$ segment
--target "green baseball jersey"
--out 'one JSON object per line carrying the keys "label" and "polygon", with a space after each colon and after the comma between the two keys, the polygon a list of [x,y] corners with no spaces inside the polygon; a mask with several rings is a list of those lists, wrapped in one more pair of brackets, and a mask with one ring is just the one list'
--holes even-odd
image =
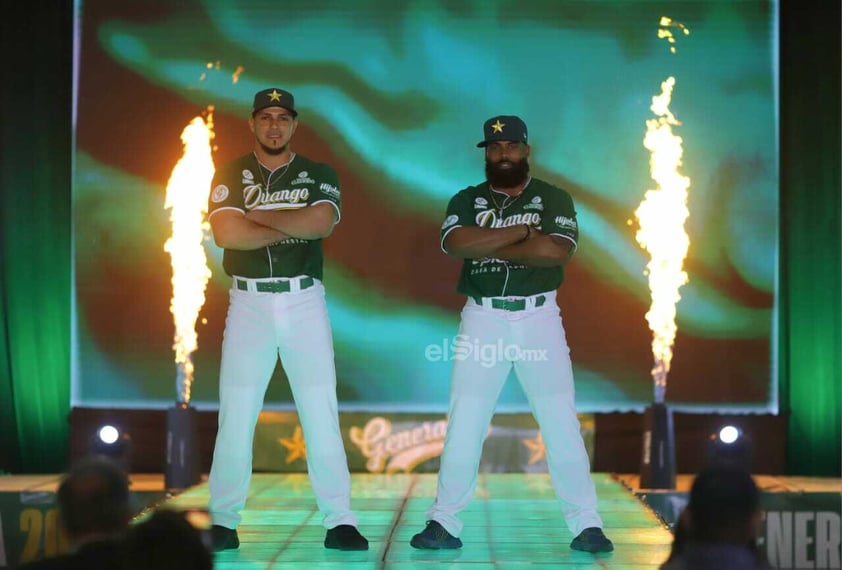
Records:
{"label": "green baseball jersey", "polygon": [[[441,232],[442,249],[446,251],[444,241],[449,232],[458,227],[476,227],[499,228],[522,224],[527,224],[540,230],[545,234],[556,235],[571,241],[575,249],[578,239],[578,227],[575,208],[571,197],[566,191],[532,177],[520,195],[513,198],[501,192],[492,190],[487,182],[463,189],[450,200]],[[549,267],[532,267],[490,257],[482,259],[465,259],[457,288],[459,293],[472,297],[491,297],[528,296],[557,289],[563,281],[564,271],[563,266]]]}
{"label": "green baseball jersey", "polygon": [[[269,210],[302,208],[325,202],[329,203],[336,209],[338,222],[341,202],[338,177],[334,169],[328,165],[316,162],[299,155],[294,155],[290,163],[271,172],[259,163],[253,152],[223,165],[215,174],[209,199],[208,215],[210,220],[216,212],[224,210],[235,210],[245,213],[257,209]],[[227,274],[251,278],[309,276],[321,279],[323,272],[323,256],[321,240],[309,240],[290,237],[268,246],[253,250],[224,249],[223,266]]]}

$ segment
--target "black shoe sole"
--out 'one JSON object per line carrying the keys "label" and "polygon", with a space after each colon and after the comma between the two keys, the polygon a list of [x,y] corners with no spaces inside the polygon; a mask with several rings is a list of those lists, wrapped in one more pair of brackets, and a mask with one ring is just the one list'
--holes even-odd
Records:
{"label": "black shoe sole", "polygon": [[460,548],[463,546],[461,544],[454,546],[445,546],[433,545],[427,542],[422,539],[418,539],[415,536],[410,542],[411,546],[417,549],[434,550],[455,550]]}
{"label": "black shoe sole", "polygon": [[345,545],[331,544],[325,543],[324,546],[327,549],[334,549],[344,551],[364,551],[369,550],[369,545],[350,545],[352,546]]}
{"label": "black shoe sole", "polygon": [[235,544],[227,543],[221,546],[212,546],[211,549],[212,552],[219,552],[227,550],[235,550],[239,548],[239,542],[238,540]]}
{"label": "black shoe sole", "polygon": [[613,546],[606,548],[587,548],[575,547],[571,545],[570,549],[583,552],[594,553],[612,552],[614,550]]}

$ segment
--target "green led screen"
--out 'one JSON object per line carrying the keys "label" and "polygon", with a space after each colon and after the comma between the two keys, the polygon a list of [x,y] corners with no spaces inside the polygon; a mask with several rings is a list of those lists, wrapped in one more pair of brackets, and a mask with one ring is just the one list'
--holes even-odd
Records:
{"label": "green led screen", "polygon": [[[164,202],[167,179],[182,153],[181,130],[212,105],[216,165],[250,151],[252,140],[246,122],[255,90],[278,86],[294,92],[301,123],[291,146],[298,153],[334,165],[341,179],[343,219],[325,243],[325,283],[335,343],[340,402],[344,409],[446,410],[450,362],[427,358],[429,345],[446,346],[457,333],[459,309],[464,302],[455,292],[460,263],[440,252],[439,232],[449,197],[484,178],[482,150],[475,147],[484,119],[496,114],[516,114],[529,125],[532,174],[567,189],[576,203],[582,238],[558,296],[576,373],[578,406],[581,411],[640,410],[652,397],[650,333],[644,317],[649,305],[645,254],[635,241],[634,211],[652,183],[643,139],[651,99],[668,76],[677,79],[670,108],[682,125],[674,130],[684,141],[683,173],[691,179],[687,229],[691,242],[686,268],[690,278],[678,307],[678,332],[666,400],[703,409],[777,409],[772,363],[778,205],[775,5],[758,1],[651,2],[647,1],[368,1],[118,2],[86,0],[80,4],[74,189],[75,323],[73,398],[74,405],[142,407],[172,402],[176,398],[169,255],[162,250],[171,230]],[[229,279],[221,269],[221,250],[208,240],[206,248],[212,273],[199,321],[193,403],[214,406]],[[292,396],[279,366],[267,394],[268,405],[290,404]],[[518,383],[510,380],[501,396],[499,410],[528,410]],[[683,23],[690,35],[673,26],[675,45],[657,37],[661,15]]]}

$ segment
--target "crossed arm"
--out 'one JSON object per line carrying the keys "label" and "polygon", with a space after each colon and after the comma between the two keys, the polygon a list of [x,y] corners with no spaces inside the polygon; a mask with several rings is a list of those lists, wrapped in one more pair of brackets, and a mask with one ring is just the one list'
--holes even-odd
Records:
{"label": "crossed arm", "polygon": [[445,238],[444,245],[448,254],[458,258],[478,259],[492,257],[534,267],[552,267],[566,264],[572,255],[574,248],[573,242],[559,236],[545,234],[529,225],[528,235],[524,224],[503,228],[459,227],[452,230]]}
{"label": "crossed arm", "polygon": [[258,249],[290,237],[311,240],[327,237],[331,233],[336,221],[336,211],[331,204],[325,202],[302,208],[291,210],[253,210],[247,213],[231,209],[218,211],[210,219],[215,242],[218,246],[226,249],[243,250]]}

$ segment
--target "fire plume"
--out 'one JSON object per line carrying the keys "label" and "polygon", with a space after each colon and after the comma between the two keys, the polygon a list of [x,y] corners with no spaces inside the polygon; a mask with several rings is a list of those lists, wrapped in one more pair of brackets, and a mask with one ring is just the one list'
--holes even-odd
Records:
{"label": "fire plume", "polygon": [[680,299],[679,288],[689,281],[683,265],[689,246],[689,238],[684,229],[684,224],[689,215],[687,202],[690,179],[679,172],[682,161],[682,139],[673,133],[672,128],[681,124],[669,109],[675,79],[670,77],[661,84],[661,93],[653,97],[650,109],[657,116],[646,121],[646,133],[643,144],[650,152],[650,173],[657,187],[646,191],[644,199],[634,213],[640,224],[636,236],[637,241],[650,255],[650,260],[646,266],[652,302],[646,318],[653,333],[652,350],[655,362],[652,372],[655,388],[655,401],[661,404],[664,400],[667,378],[673,354],[673,347],[677,331],[676,318],[676,305]]}
{"label": "fire plume", "polygon": [[676,40],[674,35],[670,29],[671,27],[679,29],[687,37],[691,32],[682,23],[674,21],[670,18],[665,16],[660,18],[659,24],[658,35],[658,39],[666,39],[670,45],[670,50],[672,54],[676,53]]}
{"label": "fire plume", "polygon": [[199,347],[195,325],[199,312],[205,301],[204,291],[211,274],[203,244],[209,229],[207,218],[207,195],[215,169],[211,154],[211,141],[214,135],[211,111],[205,120],[196,116],[184,129],[181,136],[184,147],[184,154],[174,167],[167,185],[165,208],[171,210],[172,235],[165,243],[164,250],[171,255],[173,293],[170,310],[174,317],[175,331],[173,346],[177,368],[177,393],[179,403],[189,403],[194,369],[191,355]]}

